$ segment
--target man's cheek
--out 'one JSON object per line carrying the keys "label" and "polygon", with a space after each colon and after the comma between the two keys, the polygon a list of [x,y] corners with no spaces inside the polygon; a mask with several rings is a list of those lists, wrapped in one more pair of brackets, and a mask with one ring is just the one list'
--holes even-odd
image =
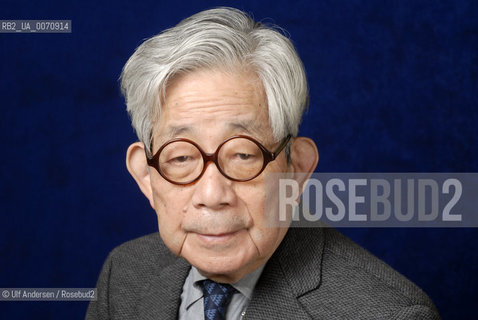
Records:
{"label": "man's cheek", "polygon": [[166,245],[172,253],[176,255],[180,255],[184,242],[186,238],[186,233],[179,229],[177,224],[173,225],[164,222],[159,224],[159,230],[161,237]]}
{"label": "man's cheek", "polygon": [[[177,196],[171,195],[167,192],[162,192],[159,190],[154,190],[154,196],[155,210],[159,220],[159,218],[163,219],[169,216],[174,216],[175,210],[177,211],[176,205],[181,201]],[[175,213],[177,214],[181,212],[180,211]]]}

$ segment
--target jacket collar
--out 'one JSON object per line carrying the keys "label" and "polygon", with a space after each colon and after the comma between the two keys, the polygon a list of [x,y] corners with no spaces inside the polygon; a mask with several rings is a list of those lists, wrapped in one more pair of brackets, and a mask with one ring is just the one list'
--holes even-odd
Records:
{"label": "jacket collar", "polygon": [[143,291],[138,308],[138,318],[148,320],[158,319],[171,320],[177,319],[178,312],[180,304],[180,298],[183,284],[188,274],[190,267],[190,265],[182,258],[177,257],[173,262],[160,270],[160,273],[153,277],[150,283],[145,288]]}
{"label": "jacket collar", "polygon": [[295,228],[291,227],[281,244],[266,265],[263,273],[257,284],[251,301],[246,312],[245,319],[263,319],[269,317],[271,310],[285,318],[290,317],[297,319],[310,319],[309,315],[305,312],[298,301],[298,298],[319,287],[321,282],[321,265],[324,249],[324,231],[320,228],[307,229],[305,228]]}
{"label": "jacket collar", "polygon": [[[297,302],[297,298],[320,286],[321,278],[321,266],[324,244],[324,231],[320,228],[307,229],[291,227],[288,231],[284,239],[267,263],[262,274],[255,287],[252,299],[248,307],[245,319],[264,319],[273,307],[276,314],[293,314],[296,319],[309,318]],[[173,262],[161,270],[144,289],[142,295],[138,309],[139,319],[158,319],[159,314],[161,319],[170,320],[177,319],[182,289],[185,280],[189,272],[190,266],[183,258],[176,258]]]}
{"label": "jacket collar", "polygon": [[317,288],[321,284],[322,269],[322,260],[324,248],[324,233],[322,228],[291,228],[288,232],[287,236],[282,243],[277,252],[277,257],[270,262],[280,265],[286,279],[288,279],[289,285],[297,298],[308,292]]}

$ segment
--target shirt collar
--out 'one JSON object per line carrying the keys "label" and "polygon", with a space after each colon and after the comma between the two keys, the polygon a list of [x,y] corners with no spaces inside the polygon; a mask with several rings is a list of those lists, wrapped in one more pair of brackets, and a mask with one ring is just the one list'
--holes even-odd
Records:
{"label": "shirt collar", "polygon": [[[189,288],[188,293],[185,298],[186,310],[195,302],[203,297],[202,287],[201,286],[200,281],[207,279],[205,276],[201,275],[197,269],[193,265],[186,280],[189,284]],[[252,298],[252,294],[256,284],[263,270],[265,265],[263,265],[257,269],[253,272],[245,276],[237,282],[232,284],[231,285],[249,300]]]}

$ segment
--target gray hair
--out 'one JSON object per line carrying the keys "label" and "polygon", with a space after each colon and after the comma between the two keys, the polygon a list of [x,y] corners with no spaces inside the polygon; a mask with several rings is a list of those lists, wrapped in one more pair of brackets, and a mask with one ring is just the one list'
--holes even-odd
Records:
{"label": "gray hair", "polygon": [[121,74],[121,89],[126,101],[127,110],[139,139],[149,149],[152,137],[152,127],[155,120],[159,119],[163,97],[168,80],[179,74],[196,70],[220,68],[227,69],[241,68],[253,71],[262,82],[267,97],[270,127],[277,142],[288,134],[297,135],[302,115],[308,104],[308,90],[304,67],[290,40],[281,33],[278,28],[257,23],[247,14],[237,9],[223,7],[200,12],[182,21],[177,25],[143,42],[126,63]]}

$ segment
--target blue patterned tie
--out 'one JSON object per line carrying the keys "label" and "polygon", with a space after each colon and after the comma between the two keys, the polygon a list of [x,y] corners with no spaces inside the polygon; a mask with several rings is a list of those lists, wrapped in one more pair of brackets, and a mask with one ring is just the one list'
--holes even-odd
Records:
{"label": "blue patterned tie", "polygon": [[207,279],[202,282],[203,293],[204,295],[204,315],[206,320],[225,320],[226,309],[232,295],[236,290],[231,285],[227,284],[221,284]]}

